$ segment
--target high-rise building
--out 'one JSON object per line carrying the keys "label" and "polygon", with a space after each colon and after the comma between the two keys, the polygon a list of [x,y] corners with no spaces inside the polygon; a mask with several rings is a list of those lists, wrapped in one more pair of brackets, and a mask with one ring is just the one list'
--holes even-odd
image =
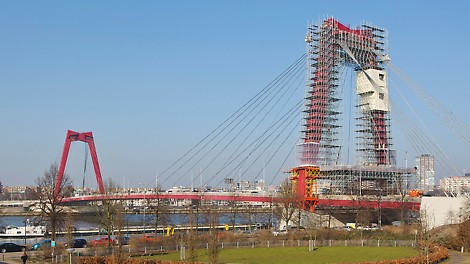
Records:
{"label": "high-rise building", "polygon": [[465,176],[454,176],[446,178],[444,178],[439,181],[440,183],[440,188],[449,195],[454,196],[460,196],[465,195],[465,194],[470,192],[470,174],[466,172]]}
{"label": "high-rise building", "polygon": [[425,193],[432,191],[434,189],[435,181],[434,158],[435,157],[428,154],[424,154],[416,158],[416,166],[417,170],[416,174],[418,179],[418,188],[422,190],[424,194]]}

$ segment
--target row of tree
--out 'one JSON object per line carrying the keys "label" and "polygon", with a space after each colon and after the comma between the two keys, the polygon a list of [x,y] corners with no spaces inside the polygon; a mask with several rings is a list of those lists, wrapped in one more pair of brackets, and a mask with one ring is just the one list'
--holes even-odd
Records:
{"label": "row of tree", "polygon": [[[55,240],[57,236],[57,231],[69,228],[73,225],[71,222],[70,209],[62,202],[64,198],[69,197],[73,194],[74,190],[70,176],[65,174],[60,185],[58,192],[55,192],[58,169],[57,164],[51,164],[48,170],[41,176],[36,179],[37,186],[35,190],[36,198],[39,201],[37,205],[40,210],[42,216],[46,222],[51,235],[51,239]],[[111,197],[120,188],[110,179],[105,180],[105,192],[100,200],[95,202],[93,207],[95,215],[92,219],[105,230],[109,241],[113,233],[121,233],[124,228],[124,219],[123,214],[125,211],[123,201],[111,199]],[[156,199],[156,203],[153,207],[153,213],[155,217],[155,227],[169,223],[168,209],[162,199]],[[150,201],[147,198],[145,206],[149,206]]]}
{"label": "row of tree", "polygon": [[[53,239],[55,239],[58,228],[63,226],[66,213],[66,208],[62,202],[63,198],[71,196],[74,190],[72,186],[72,181],[68,175],[64,175],[63,179],[59,188],[58,195],[54,197],[58,167],[56,164],[51,164],[48,170],[41,176],[36,179],[37,186],[34,191],[35,197],[39,202],[38,206],[42,214],[46,218]],[[269,220],[269,224],[273,223],[275,218],[282,221],[287,224],[293,222],[297,226],[301,226],[302,212],[302,198],[298,197],[289,179],[286,179],[280,184],[277,196],[271,205],[272,207],[272,213]],[[109,199],[111,194],[115,193],[118,187],[112,180],[108,179],[105,182],[105,193],[100,201],[96,202],[96,221],[106,230],[110,237],[115,224],[123,221],[122,216],[125,207],[121,201]],[[145,202],[145,207],[153,209],[149,213],[154,214],[155,224],[155,228],[160,225],[164,225],[169,224],[167,203],[161,199],[156,199],[151,202],[148,198]],[[356,222],[363,225],[369,225],[373,212],[364,208],[356,207]],[[236,202],[232,202],[229,206],[231,211],[230,216],[231,225],[234,226],[237,217],[238,207]],[[201,210],[199,202],[194,201],[193,208]],[[403,206],[400,217],[403,223],[405,209]],[[379,205],[378,215],[379,223],[382,216],[382,212]],[[327,208],[329,216],[334,213],[331,206]],[[405,201],[405,197],[404,193],[400,195],[403,205]],[[196,219],[194,223],[198,224],[200,220]],[[328,226],[332,217],[329,217]],[[359,205],[362,201],[357,201]],[[246,211],[250,214],[250,209]]]}

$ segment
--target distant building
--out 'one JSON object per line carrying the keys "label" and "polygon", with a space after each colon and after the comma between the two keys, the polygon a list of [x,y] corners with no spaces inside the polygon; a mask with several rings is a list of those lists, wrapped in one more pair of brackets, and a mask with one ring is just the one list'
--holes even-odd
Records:
{"label": "distant building", "polygon": [[467,176],[454,176],[446,178],[441,179],[440,182],[440,188],[449,195],[451,195],[456,196],[460,194],[461,195],[470,192],[470,175],[464,174]]}
{"label": "distant building", "polygon": [[418,188],[422,190],[424,194],[425,193],[432,191],[433,191],[435,183],[434,157],[429,154],[424,154],[416,158],[416,165],[415,165],[417,170],[416,173],[418,180]]}
{"label": "distant building", "polygon": [[20,195],[24,194],[27,187],[28,186],[7,186],[3,188],[5,192],[7,192],[14,195]]}

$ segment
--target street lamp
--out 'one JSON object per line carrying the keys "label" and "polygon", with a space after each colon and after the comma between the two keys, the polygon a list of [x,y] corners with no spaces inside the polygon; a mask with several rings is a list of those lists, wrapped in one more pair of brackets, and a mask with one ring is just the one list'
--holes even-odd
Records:
{"label": "street lamp", "polygon": [[143,229],[145,235],[146,232],[146,218],[145,220],[146,216],[146,194],[144,190],[144,201],[143,216]]}
{"label": "street lamp", "polygon": [[29,222],[29,219],[26,219],[22,222],[24,222],[24,243],[26,246],[26,234],[27,222]]}
{"label": "street lamp", "polygon": [[[144,192],[143,197],[144,198],[143,205],[143,232],[145,235],[146,227],[145,219],[146,215],[146,195],[145,188],[143,188]],[[138,184],[144,186],[142,185],[144,184],[140,183]]]}

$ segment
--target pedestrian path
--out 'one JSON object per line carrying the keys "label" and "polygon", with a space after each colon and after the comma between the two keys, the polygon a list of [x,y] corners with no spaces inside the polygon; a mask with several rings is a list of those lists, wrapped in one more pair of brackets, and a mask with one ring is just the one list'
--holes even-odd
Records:
{"label": "pedestrian path", "polygon": [[463,253],[456,251],[449,251],[449,259],[443,263],[446,264],[470,264],[470,254],[468,253]]}

